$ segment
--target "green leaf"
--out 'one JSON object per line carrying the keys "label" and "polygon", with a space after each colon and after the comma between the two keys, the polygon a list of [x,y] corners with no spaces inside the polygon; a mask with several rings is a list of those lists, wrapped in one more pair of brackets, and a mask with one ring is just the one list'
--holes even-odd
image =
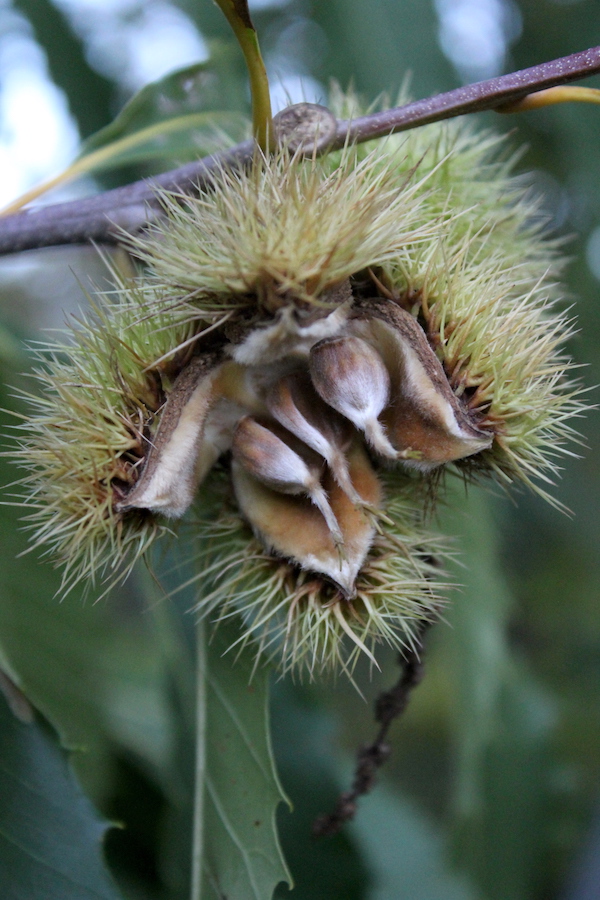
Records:
{"label": "green leaf", "polygon": [[456,871],[447,856],[443,832],[436,821],[414,802],[394,791],[391,784],[382,778],[371,795],[362,799],[359,811],[350,828],[370,867],[372,883],[366,895],[367,900],[397,900],[401,896],[414,900],[479,900],[480,894],[464,875]]}
{"label": "green leaf", "polygon": [[[84,749],[73,761],[87,788],[99,799],[111,785],[111,743],[139,755],[152,773],[164,769],[170,750],[165,671],[171,662],[165,659],[164,638],[153,618],[144,612],[139,582],[131,581],[124,590],[95,605],[91,596],[85,603],[74,593],[61,601],[56,595],[60,582],[59,574],[47,563],[43,563],[33,554],[22,555],[27,545],[17,509],[0,504],[0,526],[5,564],[0,571],[0,662],[57,730],[64,745]],[[0,459],[0,483],[9,484],[15,477],[15,469]],[[0,406],[8,406],[9,398],[0,391]]]}
{"label": "green leaf", "polygon": [[[547,839],[552,786],[557,780],[551,757],[551,742],[557,717],[553,699],[538,683],[510,644],[508,629],[514,601],[500,565],[491,503],[480,490],[471,489],[462,515],[453,512],[453,528],[460,524],[465,569],[456,569],[455,578],[464,587],[451,615],[453,627],[448,642],[452,648],[446,671],[457,686],[452,713],[456,757],[455,806],[456,825],[454,844],[457,861],[474,876],[489,900],[525,900],[535,893],[536,876],[544,869],[544,843]],[[460,509],[459,494],[454,505]]]}
{"label": "green leaf", "polygon": [[15,368],[18,366],[24,368],[24,354],[22,346],[10,329],[0,323],[0,359],[4,364],[9,365]]}
{"label": "green leaf", "polygon": [[46,192],[83,174],[161,160],[171,165],[207,155],[243,139],[246,135],[246,122],[240,111],[245,108],[244,82],[231,71],[229,50],[215,45],[210,59],[176,71],[146,86],[132,98],[113,122],[94,134],[83,143],[78,157],[71,165],[56,176],[28,191],[4,209],[4,213],[14,213]]}
{"label": "green leaf", "polygon": [[[142,611],[128,611],[123,598],[114,597],[104,605],[83,604],[72,596],[61,602],[51,594],[53,586],[47,567],[28,558],[14,562],[10,570],[11,579],[1,579],[2,601],[0,605],[0,655],[5,657],[18,682],[58,730],[65,745],[79,747],[84,751],[76,756],[76,767],[86,786],[98,799],[111,784],[111,743],[140,755],[150,772],[163,770],[170,750],[164,676],[165,664],[159,637]],[[7,553],[13,553],[14,544],[7,539]]]}
{"label": "green leaf", "polygon": [[102,129],[83,143],[78,160],[95,158],[93,170],[145,161],[155,158],[179,157],[199,157],[213,151],[223,144],[223,132],[227,133],[232,141],[242,138],[245,126],[240,112],[246,107],[243,82],[231,74],[231,53],[227,47],[214,46],[209,60],[186,67],[146,86],[131,99],[111,124]]}
{"label": "green leaf", "polygon": [[225,652],[240,635],[235,623],[221,623],[207,647],[200,673],[203,678],[205,698],[203,734],[198,733],[198,740],[205,743],[197,757],[204,762],[199,768],[204,770],[204,790],[197,792],[196,813],[196,836],[202,835],[202,890],[200,895],[196,885],[194,897],[236,900],[268,900],[280,880],[292,883],[280,850],[275,821],[278,804],[286,800],[276,774],[270,741],[268,695],[269,670],[263,668],[252,675],[255,655],[248,649],[238,654]]}
{"label": "green leaf", "polygon": [[[6,696],[0,696],[0,882],[5,900],[119,900],[120,896],[103,861],[101,845],[108,824],[101,821],[75,781],[66,758],[49,729],[24,714],[18,719],[10,709]],[[9,683],[7,693],[15,699],[15,690]],[[25,699],[22,710],[27,710]]]}

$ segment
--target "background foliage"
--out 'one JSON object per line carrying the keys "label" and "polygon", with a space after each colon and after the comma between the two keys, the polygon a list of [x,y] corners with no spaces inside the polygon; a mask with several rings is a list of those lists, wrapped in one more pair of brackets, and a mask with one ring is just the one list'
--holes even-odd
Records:
{"label": "background foliage", "polygon": [[[454,578],[461,585],[444,624],[430,636],[426,678],[393,734],[394,753],[376,790],[362,802],[356,822],[337,838],[317,843],[310,838],[310,820],[329,807],[350,778],[354,749],[373,734],[370,700],[396,677],[396,663],[390,656],[372,683],[360,672],[367,704],[347,685],[274,684],[273,732],[280,777],[295,809],[279,806],[282,845],[297,885],[292,897],[335,900],[546,900],[581,900],[600,851],[590,828],[600,801],[600,691],[599,416],[580,423],[587,447],[582,459],[569,461],[555,495],[574,512],[570,519],[530,495],[491,497],[459,489],[443,524],[462,550]],[[3,563],[0,573],[0,660],[60,733],[84,788],[103,816],[125,825],[109,833],[106,853],[123,897],[169,899],[188,896],[191,777],[193,773],[191,622],[185,601],[169,605],[144,571],[122,592],[96,605],[72,595],[60,603],[52,596],[58,583],[50,567],[16,555],[25,545],[13,509],[1,507]],[[281,0],[254,4],[254,17],[271,74],[293,92],[301,81],[312,96],[333,77],[372,98],[384,90],[393,96],[409,70],[415,98],[457,86],[462,80],[520,68],[600,43],[600,8],[595,0],[489,0],[473,5],[467,0]],[[512,144],[526,147],[520,165],[534,191],[543,191],[542,213],[556,232],[568,237],[568,283],[581,329],[571,346],[589,386],[600,383],[600,177],[600,111],[575,104],[507,118],[486,114],[478,124],[512,132]],[[63,91],[82,140],[109,124],[133,86],[109,68],[94,42],[92,15],[86,24],[75,0],[17,0],[0,8],[6,34],[15,22],[42,47],[50,76]],[[76,276],[103,278],[93,251],[69,249],[30,253],[1,262],[0,355],[7,382],[14,385],[27,363],[21,340],[35,338],[38,325],[61,325],[64,308],[80,302]],[[228,111],[247,104],[241,66],[221,12],[207,0],[181,0],[168,6],[182,10],[206,42],[217,42],[232,63],[219,74]],[[97,173],[97,187],[107,187],[188,159],[198,147],[179,131],[162,148],[124,158],[122,168]],[[495,72],[478,68],[451,29],[480,17],[497,44]],[[43,725],[17,726],[37,729],[31,750],[67,779],[56,742]],[[15,725],[1,707],[2,761],[21,757]],[[138,29],[159,2],[121,2],[123,21]],[[134,112],[145,127],[161,119],[161,106]],[[175,114],[189,114],[182,97],[168,89]],[[12,872],[0,840],[0,884]],[[0,787],[0,837],[5,833],[6,787]],[[113,889],[100,872],[97,896],[112,896]],[[100,835],[99,821],[86,806],[90,834]],[[130,133],[131,117],[107,135]],[[27,885],[14,898],[37,897]],[[0,70],[8,74],[0,37]],[[4,408],[14,403],[9,391],[0,400]],[[2,482],[14,477],[2,462]]]}

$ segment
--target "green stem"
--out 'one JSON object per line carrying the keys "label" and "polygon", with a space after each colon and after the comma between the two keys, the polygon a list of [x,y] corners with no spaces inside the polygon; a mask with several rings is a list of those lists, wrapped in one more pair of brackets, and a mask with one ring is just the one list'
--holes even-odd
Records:
{"label": "green stem", "polygon": [[242,46],[249,73],[252,101],[253,132],[258,143],[262,150],[266,152],[274,149],[271,106],[269,86],[265,67],[260,52],[256,32],[246,29],[247,41]]}
{"label": "green stem", "polygon": [[201,900],[202,892],[204,837],[204,808],[206,761],[206,641],[204,619],[200,618],[197,625],[197,651],[196,668],[197,672],[196,687],[196,750],[195,773],[194,816],[192,847],[192,877],[191,900]]}
{"label": "green stem", "polygon": [[272,125],[272,116],[268,78],[260,50],[257,35],[250,18],[245,0],[216,0],[232,28],[244,55],[249,75],[252,101],[253,133],[258,144],[265,153],[274,149],[274,137]]}

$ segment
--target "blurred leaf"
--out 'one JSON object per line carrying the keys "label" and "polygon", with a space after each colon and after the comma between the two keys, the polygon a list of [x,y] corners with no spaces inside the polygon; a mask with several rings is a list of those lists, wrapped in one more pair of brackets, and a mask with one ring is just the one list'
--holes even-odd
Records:
{"label": "blurred leaf", "polygon": [[[0,606],[0,646],[20,684],[57,728],[64,743],[85,750],[76,759],[77,767],[94,793],[103,793],[103,782],[111,781],[107,769],[110,744],[115,742],[140,756],[153,771],[163,769],[169,748],[169,736],[164,687],[164,664],[159,641],[140,614],[137,621],[112,599],[107,606],[83,605],[74,598],[68,598],[61,604],[52,594],[46,567],[35,563],[28,556],[27,563],[11,567],[13,586],[4,581]],[[37,589],[25,594],[28,569],[31,585],[37,583]],[[13,583],[21,571],[23,588]],[[15,545],[7,541],[9,553]]]}
{"label": "blurred leaf", "polygon": [[347,767],[342,765],[336,739],[334,720],[314,698],[329,693],[330,685],[315,685],[300,687],[288,678],[274,683],[272,705],[273,737],[277,761],[283,784],[293,804],[293,812],[281,806],[278,818],[283,848],[295,882],[293,892],[281,885],[275,895],[278,900],[312,900],[322,897],[332,900],[363,900],[368,885],[369,875],[357,832],[347,829],[327,839],[315,840],[312,836],[312,823],[316,817],[332,808],[341,790],[346,790],[348,783]]}
{"label": "blurred leaf", "polygon": [[108,825],[100,820],[87,799],[81,792],[70,771],[65,757],[48,731],[35,721],[28,723],[18,720],[10,710],[5,698],[0,696],[0,883],[6,900],[116,900],[120,897],[102,859],[101,844]]}
{"label": "blurred leaf", "polygon": [[229,51],[216,45],[209,60],[176,71],[146,86],[129,101],[114,121],[85,141],[75,162],[61,173],[22,195],[3,210],[3,214],[13,213],[51,189],[80,175],[157,160],[168,160],[169,165],[189,159],[196,159],[236,142],[245,136],[246,124],[240,110],[243,106],[242,85],[231,78],[228,69]]}
{"label": "blurred leaf", "polygon": [[[115,145],[113,158],[102,165],[120,165],[156,157],[185,154],[204,155],[208,147],[213,148],[221,130],[232,129],[235,133],[231,138],[241,137],[244,126],[241,115],[247,106],[243,84],[230,76],[231,48],[216,44],[211,47],[211,55],[208,60],[173,72],[141,89],[126,105],[113,122],[82,143],[79,159],[88,157],[92,152]],[[131,139],[132,148],[119,150],[119,143],[127,138]],[[138,143],[133,145],[134,135]]]}
{"label": "blurred leaf", "polygon": [[236,654],[225,652],[240,635],[236,622],[220,624],[208,646],[204,670],[206,687],[204,820],[203,825],[203,898],[239,900],[263,900],[270,897],[279,881],[292,882],[281,853],[275,823],[276,808],[285,798],[276,774],[270,740],[268,694],[269,670],[264,668],[252,675],[255,659],[250,648]]}
{"label": "blurred leaf", "polygon": [[[86,749],[74,759],[78,771],[85,775],[85,782],[97,795],[110,780],[107,770],[109,745],[112,741],[140,755],[152,770],[162,768],[170,750],[165,688],[165,663],[162,640],[150,616],[144,613],[144,602],[133,579],[123,591],[96,605],[92,595],[85,603],[74,594],[60,601],[56,595],[60,581],[58,572],[32,555],[20,556],[28,544],[18,521],[19,510],[0,504],[0,521],[4,558],[10,562],[0,569],[0,656],[6,659],[17,682],[58,731],[65,745]],[[15,478],[15,469],[0,459],[0,482],[5,485]],[[0,406],[9,406],[9,399],[4,393],[0,398]],[[4,501],[11,492],[5,489]]]}
{"label": "blurred leaf", "polygon": [[326,40],[318,71],[312,73],[326,82],[333,77],[345,88],[351,83],[371,100],[387,91],[394,97],[407,75],[411,76],[411,87],[416,97],[423,97],[456,86],[450,66],[442,53],[436,38],[438,22],[433,3],[398,2],[398,0],[378,0],[372,3],[365,0],[330,0],[326,3],[312,2],[311,20],[323,29]]}
{"label": "blurred leaf", "polygon": [[22,369],[24,366],[24,354],[22,345],[10,330],[0,323],[0,360],[6,365],[14,366],[19,365]]}
{"label": "blurred leaf", "polygon": [[[333,900],[472,900],[481,896],[466,876],[455,871],[447,853],[446,836],[440,824],[418,804],[406,799],[383,773],[368,796],[361,797],[353,823],[332,838],[317,840],[311,839],[311,825],[317,815],[331,810],[340,793],[351,784],[355,760],[340,749],[339,720],[336,724],[320,704],[330,705],[331,686],[312,686],[310,694],[285,681],[275,685],[273,710],[275,745],[283,782],[295,804],[292,817],[283,810],[280,819],[284,849],[297,884],[292,894],[280,889],[275,896],[281,900],[310,900],[321,896]],[[365,706],[354,692],[351,749],[355,750],[367,733],[371,737],[373,727],[371,705]],[[393,759],[397,758],[401,742],[397,737],[392,741]],[[420,703],[418,693],[410,705]],[[366,723],[367,730],[364,735],[361,729]]]}
{"label": "blurred leaf", "polygon": [[361,798],[360,807],[351,829],[371,871],[372,883],[366,895],[367,900],[476,900],[481,895],[464,875],[454,870],[448,857],[444,834],[437,824],[418,807],[394,791],[392,785],[382,780],[368,797]]}
{"label": "blurred leaf", "polygon": [[[550,742],[557,712],[550,696],[539,686],[509,642],[508,625],[514,603],[499,564],[491,502],[477,489],[472,489],[461,516],[453,515],[453,531],[460,527],[466,569],[457,570],[454,578],[464,586],[451,616],[453,627],[449,641],[456,691],[452,713],[457,770],[454,806],[457,823],[455,838],[456,857],[478,882],[487,897],[497,900],[526,900],[535,895],[537,885],[543,880],[543,848],[548,839],[547,826],[553,778]],[[458,490],[453,505],[460,508]]]}

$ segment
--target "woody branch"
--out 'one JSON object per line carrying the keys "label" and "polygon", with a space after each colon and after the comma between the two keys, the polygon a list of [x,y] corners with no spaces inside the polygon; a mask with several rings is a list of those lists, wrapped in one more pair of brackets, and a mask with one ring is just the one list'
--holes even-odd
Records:
{"label": "woody branch", "polygon": [[[90,241],[114,243],[118,240],[119,230],[138,231],[162,215],[161,203],[157,191],[178,191],[184,196],[209,184],[217,170],[249,164],[255,151],[254,141],[246,141],[226,151],[209,156],[171,171],[87,198],[20,212],[0,219],[0,255],[55,245],[86,243]],[[347,141],[361,142],[457,116],[488,110],[502,111],[529,94],[569,83],[600,72],[600,45],[581,52],[502,76],[473,84],[398,107],[351,120],[332,120],[328,127],[326,140],[319,132],[318,153],[342,147]],[[288,113],[288,123],[302,126],[302,115],[299,107],[296,117]]]}

